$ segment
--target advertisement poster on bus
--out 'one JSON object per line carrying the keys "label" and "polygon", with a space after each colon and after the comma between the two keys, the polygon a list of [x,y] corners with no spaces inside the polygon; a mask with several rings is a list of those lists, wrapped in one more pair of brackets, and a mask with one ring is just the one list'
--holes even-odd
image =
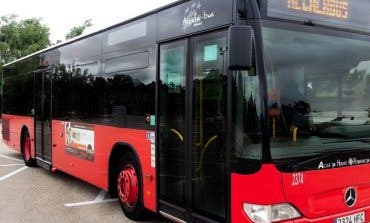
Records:
{"label": "advertisement poster on bus", "polygon": [[90,161],[94,162],[94,125],[82,124],[67,122],[65,124],[65,143],[66,153],[73,156]]}

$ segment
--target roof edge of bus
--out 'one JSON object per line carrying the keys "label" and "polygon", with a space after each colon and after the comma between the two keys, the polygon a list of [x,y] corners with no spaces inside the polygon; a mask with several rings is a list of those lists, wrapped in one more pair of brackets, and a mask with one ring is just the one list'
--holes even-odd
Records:
{"label": "roof edge of bus", "polygon": [[76,37],[62,42],[51,46],[28,55],[10,62],[3,65],[3,67],[6,67],[34,56],[52,50],[83,39],[93,36],[118,27],[140,19],[157,13],[167,9],[186,2],[190,1],[192,0],[176,0],[176,1],[147,12],[143,14],[133,17],[124,21],[107,27],[87,34],[78,36]]}

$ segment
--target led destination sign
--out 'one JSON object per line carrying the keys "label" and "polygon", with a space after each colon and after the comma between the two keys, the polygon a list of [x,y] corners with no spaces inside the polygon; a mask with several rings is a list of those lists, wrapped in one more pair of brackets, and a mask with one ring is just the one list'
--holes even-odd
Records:
{"label": "led destination sign", "polygon": [[348,29],[370,32],[370,0],[264,0],[268,3],[263,5],[267,7],[264,11],[268,17],[272,17],[312,23],[322,25]]}
{"label": "led destination sign", "polygon": [[348,0],[287,0],[287,8],[290,9],[298,11],[310,13],[318,15],[337,18],[342,19],[347,19],[348,17],[348,12],[349,4]]}

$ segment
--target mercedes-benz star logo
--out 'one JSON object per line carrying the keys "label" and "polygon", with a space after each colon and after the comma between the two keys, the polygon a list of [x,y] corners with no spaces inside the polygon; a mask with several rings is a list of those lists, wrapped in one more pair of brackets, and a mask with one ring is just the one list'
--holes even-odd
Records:
{"label": "mercedes-benz star logo", "polygon": [[345,203],[348,207],[353,207],[355,204],[357,200],[357,197],[356,192],[354,188],[351,187],[346,190],[344,199]]}

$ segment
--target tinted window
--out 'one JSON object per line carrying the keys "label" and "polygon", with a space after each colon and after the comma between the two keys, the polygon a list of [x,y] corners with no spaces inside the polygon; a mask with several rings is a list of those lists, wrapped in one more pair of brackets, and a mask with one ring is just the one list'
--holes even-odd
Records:
{"label": "tinted window", "polygon": [[96,61],[95,63],[91,63],[81,64],[77,65],[75,69],[75,73],[79,75],[92,76],[97,76],[98,74],[98,64]]}
{"label": "tinted window", "polygon": [[160,46],[160,69],[159,102],[159,130],[160,138],[159,142],[160,176],[160,198],[169,201],[178,205],[184,205],[185,199],[185,177],[184,148],[185,126],[185,112],[186,62],[187,46],[186,41],[180,41]]}
{"label": "tinted window", "polygon": [[225,68],[227,63],[226,58],[226,32],[221,32],[197,37],[194,42],[193,90],[192,141],[192,192],[193,196],[192,200],[194,210],[206,215],[213,217],[219,221],[216,222],[224,222],[225,212],[225,145],[226,115],[227,105],[226,101],[227,85],[227,78]]}
{"label": "tinted window", "polygon": [[127,71],[140,69],[147,68],[149,65],[149,53],[147,52],[140,52],[142,53],[138,53],[124,56],[116,58],[106,60],[105,65],[105,73],[114,73]]}
{"label": "tinted window", "polygon": [[71,117],[70,107],[71,91],[70,84],[71,78],[71,74],[67,69],[67,65],[61,64],[63,65],[59,66],[58,70],[54,77],[53,84],[53,118],[63,120],[69,120]]}
{"label": "tinted window", "polygon": [[96,56],[100,54],[101,44],[101,35],[97,35],[89,38],[80,40],[76,42],[71,45],[71,57],[75,60],[79,60],[89,58]]}
{"label": "tinted window", "polygon": [[[358,39],[351,39],[344,36],[340,37],[337,32],[333,35],[323,34],[322,30],[312,29],[312,33],[305,30],[297,31],[265,27],[263,31],[264,37],[269,96],[269,113],[271,141],[271,151],[274,160],[286,160],[287,166],[293,162],[293,158],[303,160],[316,155],[328,152],[340,152],[345,156],[340,159],[350,159],[348,154],[346,158],[344,150],[358,151],[358,149],[370,151],[369,145],[360,139],[370,137],[369,101],[370,91],[370,42]],[[300,165],[306,170],[311,168],[320,169],[319,161]],[[355,159],[362,159],[359,154]]]}
{"label": "tinted window", "polygon": [[19,74],[23,74],[30,73],[35,70],[36,70],[38,66],[38,62],[35,57],[24,60],[18,63],[18,67],[17,72]]}
{"label": "tinted window", "polygon": [[147,21],[143,21],[136,24],[131,24],[127,26],[114,31],[108,34],[108,46],[111,46],[116,44],[121,43],[139,38],[144,37],[147,35]]}
{"label": "tinted window", "polygon": [[79,65],[73,70],[70,82],[70,94],[71,118],[74,120],[83,120],[83,122],[95,123],[99,123],[99,117],[100,113],[99,109],[99,105],[101,102],[99,92],[99,88],[98,79],[95,74],[99,63],[90,63],[92,64]]}
{"label": "tinted window", "polygon": [[53,96],[53,118],[61,120],[69,120],[71,117],[71,112],[70,103],[71,95],[70,84],[72,72],[71,71],[72,67],[71,66],[70,56],[71,54],[69,45],[57,49],[55,52],[56,58],[55,60],[58,65],[57,73],[55,75],[53,80],[53,84],[52,88],[53,92],[52,98]]}
{"label": "tinted window", "polygon": [[157,15],[151,15],[147,17],[130,23],[129,23],[108,31],[103,34],[103,39],[102,46],[103,54],[108,53],[124,50],[128,52],[135,50],[141,50],[155,45],[157,37]]}
{"label": "tinted window", "polygon": [[34,100],[33,96],[34,90],[33,83],[34,85],[33,73],[30,73],[22,75],[17,75],[10,77],[4,79],[3,94],[3,113],[8,114],[18,115],[25,116],[31,116],[32,114],[33,104]]}
{"label": "tinted window", "polygon": [[233,120],[233,160],[234,158],[233,167],[234,170],[241,173],[250,173],[258,170],[260,166],[262,157],[261,132],[261,103],[258,76],[253,76],[255,70],[254,68],[247,72],[240,71],[233,74],[232,90],[233,92],[233,104],[232,108]]}
{"label": "tinted window", "polygon": [[[112,75],[105,75],[102,80],[103,113],[105,124],[121,127],[140,129],[147,129],[151,124],[146,122],[146,115],[155,115],[155,75],[151,74],[148,70],[138,70],[138,71],[127,73],[120,73]],[[153,130],[154,126],[152,126]]]}

